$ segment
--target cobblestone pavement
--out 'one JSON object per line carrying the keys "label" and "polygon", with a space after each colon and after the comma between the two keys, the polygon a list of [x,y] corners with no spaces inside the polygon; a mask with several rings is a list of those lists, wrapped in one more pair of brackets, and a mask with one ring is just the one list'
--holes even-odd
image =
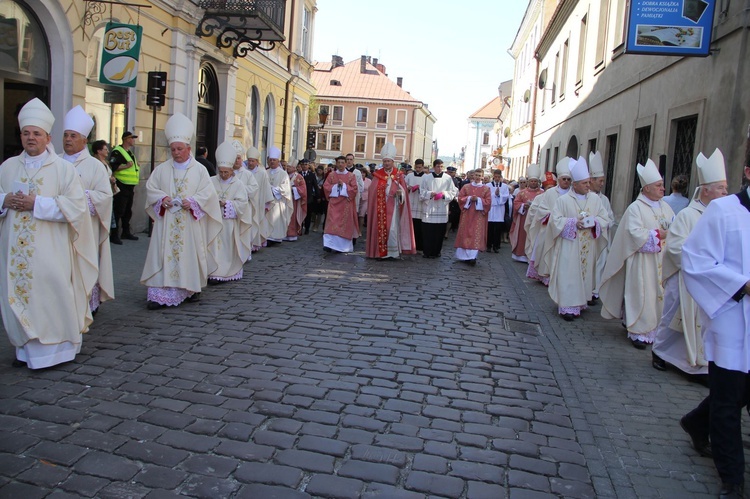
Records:
{"label": "cobblestone pavement", "polygon": [[650,352],[631,348],[619,323],[600,319],[598,305],[572,324],[559,320],[543,286],[523,279],[525,266],[511,261],[506,247],[501,254],[482,254],[476,268],[452,261],[452,237],[438,261],[406,256],[402,262],[364,260],[361,240],[354,255],[323,254],[320,234],[312,233],[299,241],[264,250],[247,265],[244,281],[206,288],[199,303],[158,311],[145,310],[145,288],[137,284],[149,239],[113,247],[118,300],[104,304],[75,362],[40,371],[10,368],[13,353],[6,340],[0,348],[0,498],[116,497],[299,498],[311,497],[372,498],[699,497],[715,497],[719,486],[712,462],[697,455],[676,422],[705,395],[706,389],[673,372],[659,372],[650,367]]}

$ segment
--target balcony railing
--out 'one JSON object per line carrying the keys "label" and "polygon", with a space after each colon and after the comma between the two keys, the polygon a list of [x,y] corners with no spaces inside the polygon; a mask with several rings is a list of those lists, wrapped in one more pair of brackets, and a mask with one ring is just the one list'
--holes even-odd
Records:
{"label": "balcony railing", "polygon": [[245,57],[248,51],[257,50],[270,50],[274,48],[276,43],[285,40],[284,34],[285,0],[200,0],[199,6],[205,10],[204,15],[196,30],[196,35],[203,37],[216,36],[218,47],[223,48],[234,46],[234,57]]}

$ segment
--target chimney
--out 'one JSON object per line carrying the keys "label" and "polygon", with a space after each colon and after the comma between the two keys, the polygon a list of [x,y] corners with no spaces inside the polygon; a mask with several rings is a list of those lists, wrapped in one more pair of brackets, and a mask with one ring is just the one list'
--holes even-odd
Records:
{"label": "chimney", "polygon": [[367,56],[367,62],[370,63],[371,63],[371,56]]}
{"label": "chimney", "polygon": [[403,79],[402,77],[397,77],[397,85],[400,87],[402,87]]}
{"label": "chimney", "polygon": [[377,67],[378,65],[378,58],[373,58],[372,63],[373,66]]}
{"label": "chimney", "polygon": [[332,69],[335,68],[344,66],[344,62],[342,57],[337,55],[333,55],[332,58]]}
{"label": "chimney", "polygon": [[366,74],[367,56],[363,55],[362,55],[361,58],[360,69],[360,73],[364,74],[365,72]]}
{"label": "chimney", "polygon": [[386,74],[386,69],[384,65],[382,64],[377,64],[376,66],[378,70],[379,71],[384,74]]}

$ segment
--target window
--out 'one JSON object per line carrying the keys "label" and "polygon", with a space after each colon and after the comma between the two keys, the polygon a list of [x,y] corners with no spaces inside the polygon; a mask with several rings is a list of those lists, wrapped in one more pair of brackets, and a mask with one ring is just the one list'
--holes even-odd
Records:
{"label": "window", "polygon": [[388,121],[388,110],[386,109],[378,109],[377,112],[377,124],[382,125],[387,125]]}
{"label": "window", "polygon": [[552,90],[551,103],[555,105],[557,92],[558,72],[560,55],[558,51],[555,56],[554,75],[552,85]]}
{"label": "window", "polygon": [[380,154],[380,152],[385,144],[386,140],[386,136],[375,136],[374,149],[376,153],[376,154]]}
{"label": "window", "polygon": [[396,130],[406,130],[407,114],[406,110],[397,110],[396,113],[396,127],[395,125]]}
{"label": "window", "polygon": [[366,135],[362,134],[359,134],[355,135],[355,152],[358,153],[365,153],[366,151]]}
{"label": "window", "polygon": [[554,171],[556,174],[556,166],[559,160],[559,148],[557,145],[554,149],[553,160],[553,162],[549,167],[548,171]]}
{"label": "window", "polygon": [[607,135],[606,150],[606,176],[605,195],[611,199],[614,172],[616,159],[618,134]]}
{"label": "window", "polygon": [[593,139],[589,139],[588,144],[588,153],[591,153],[596,152],[597,139],[595,138],[591,138]]}
{"label": "window", "polygon": [[577,65],[576,80],[576,85],[581,85],[583,80],[584,66],[586,46],[587,26],[587,15],[584,15],[581,20],[579,40],[578,61]]}
{"label": "window", "polygon": [[359,123],[366,123],[367,121],[368,109],[363,107],[358,107],[357,110],[357,120],[355,120]]}
{"label": "window", "polygon": [[679,175],[686,175],[690,180],[694,156],[694,150],[698,121],[698,116],[694,115],[672,121],[672,127],[674,131],[674,150],[671,177],[672,179]]}
{"label": "window", "polygon": [[343,119],[343,106],[333,106],[333,112],[332,117],[331,119],[335,121],[342,121]]}
{"label": "window", "polygon": [[396,148],[396,152],[397,158],[395,159],[403,159],[405,155],[405,145],[406,141],[404,137],[395,137],[394,140],[394,144]]}
{"label": "window", "polygon": [[483,134],[482,145],[489,145],[489,132],[484,132]]}
{"label": "window", "polygon": [[[636,129],[636,164],[640,164],[645,165],[649,158],[651,126],[646,126],[641,128]],[[637,174],[637,168],[632,168],[636,172],[633,184],[633,189],[631,198],[631,202],[635,201],[640,192],[642,186],[641,185],[640,180]]]}
{"label": "window", "polygon": [[626,0],[616,0],[617,2],[616,20],[615,31],[615,46],[616,48],[623,44],[625,40],[625,36],[626,24],[625,20],[626,16],[625,7],[626,9]]}
{"label": "window", "polygon": [[600,0],[599,22],[597,28],[597,38],[595,60],[595,67],[598,67],[604,63],[606,43],[609,9],[610,0]]}
{"label": "window", "polygon": [[331,141],[330,150],[333,151],[341,151],[341,143],[342,137],[341,133],[331,133]]}
{"label": "window", "polygon": [[561,71],[560,76],[560,90],[559,97],[562,98],[564,97],[566,89],[566,84],[568,64],[569,44],[569,39],[566,39],[563,45],[563,50]]}
{"label": "window", "polygon": [[327,132],[318,132],[317,135],[316,149],[321,150],[326,150],[327,148]]}
{"label": "window", "polygon": [[550,148],[548,148],[546,149],[545,158],[545,171],[549,171],[550,169],[550,152],[551,152]]}
{"label": "window", "polygon": [[303,11],[302,33],[301,37],[300,48],[300,55],[307,59],[310,59],[310,45],[309,41],[310,37],[311,19],[311,12],[306,6]]}

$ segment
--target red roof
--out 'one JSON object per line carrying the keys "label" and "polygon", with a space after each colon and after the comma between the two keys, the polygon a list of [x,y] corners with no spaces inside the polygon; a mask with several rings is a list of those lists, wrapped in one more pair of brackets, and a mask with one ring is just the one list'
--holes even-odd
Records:
{"label": "red roof", "polygon": [[421,101],[416,99],[390,79],[369,62],[365,64],[365,73],[361,72],[361,59],[357,59],[332,69],[332,62],[316,62],[311,81],[317,90],[317,96],[324,98],[350,98],[380,100],[404,101],[417,103]]}

